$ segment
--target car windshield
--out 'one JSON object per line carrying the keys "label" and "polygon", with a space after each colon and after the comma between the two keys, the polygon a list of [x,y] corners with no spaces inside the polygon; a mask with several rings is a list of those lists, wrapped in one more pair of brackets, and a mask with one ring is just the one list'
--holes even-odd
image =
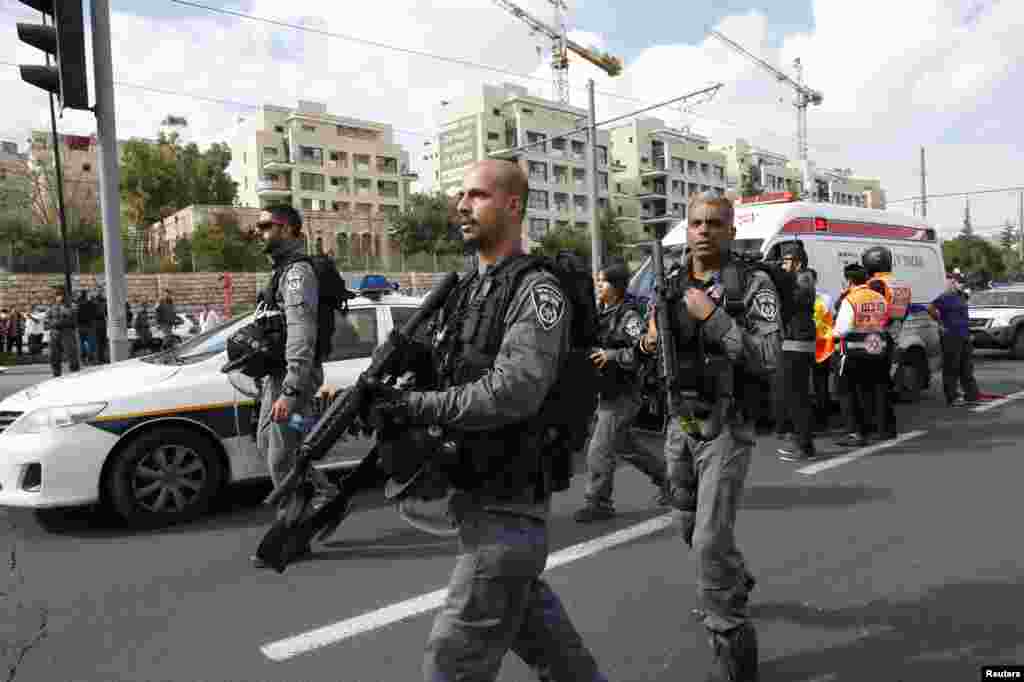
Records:
{"label": "car windshield", "polygon": [[224,351],[228,340],[233,333],[253,319],[251,313],[224,322],[217,326],[169,350],[142,358],[143,361],[155,364],[189,364],[200,362]]}
{"label": "car windshield", "polygon": [[1024,308],[1024,292],[1013,292],[994,290],[975,292],[970,296],[970,305],[973,307],[1009,307]]}

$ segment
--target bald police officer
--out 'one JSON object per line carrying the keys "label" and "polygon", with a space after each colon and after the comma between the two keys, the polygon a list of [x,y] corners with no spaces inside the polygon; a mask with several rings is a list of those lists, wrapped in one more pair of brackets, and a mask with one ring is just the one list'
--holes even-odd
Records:
{"label": "bald police officer", "polygon": [[641,402],[637,345],[644,332],[644,322],[639,305],[626,295],[630,273],[625,263],[613,263],[599,271],[595,280],[600,307],[598,339],[599,347],[592,352],[591,359],[600,374],[600,398],[596,414],[596,423],[588,446],[586,487],[584,495],[585,505],[574,514],[574,519],[581,523],[612,519],[615,514],[612,500],[614,476],[618,456],[647,475],[659,490],[658,503],[667,505],[665,462],[660,453],[651,452],[633,438],[630,431],[642,406]]}
{"label": "bald police officer", "polygon": [[[264,244],[264,251],[271,259],[275,272],[280,274],[276,291],[265,290],[261,295],[264,303],[284,315],[287,333],[284,351],[285,373],[267,375],[262,380],[257,438],[257,447],[265,454],[273,484],[277,486],[292,468],[294,454],[304,434],[287,423],[293,414],[305,415],[315,394],[323,382],[323,369],[316,353],[319,290],[315,271],[308,261],[298,260],[304,256],[301,217],[292,206],[280,205],[261,211],[257,226]],[[255,567],[263,567],[263,562],[254,555],[251,559]]]}
{"label": "bald police officer", "polygon": [[[688,204],[687,255],[683,264],[672,269],[666,285],[675,301],[672,314],[679,328],[673,330],[684,385],[678,400],[680,414],[669,415],[665,446],[671,500],[680,512],[683,540],[697,552],[699,609],[697,613],[706,629],[721,677],[730,682],[757,681],[757,644],[755,630],[749,620],[746,603],[754,582],[735,543],[734,526],[754,443],[755,402],[761,399],[759,384],[775,370],[781,350],[778,294],[769,275],[735,259],[728,250],[735,233],[732,202],[716,193],[708,192],[693,196]],[[657,343],[656,321],[652,315],[640,350],[654,354]],[[739,277],[741,294],[738,301],[726,296],[735,277]]]}
{"label": "bald police officer", "polygon": [[438,425],[460,445],[460,465],[453,475],[450,508],[458,526],[459,556],[449,584],[447,597],[429,636],[423,674],[427,682],[484,681],[497,679],[503,656],[511,649],[544,680],[605,680],[558,598],[541,576],[549,551],[547,522],[550,514],[550,460],[543,426],[559,401],[552,398],[569,347],[572,312],[566,293],[551,272],[523,265],[532,262],[522,251],[521,228],[528,195],[528,180],[517,164],[491,160],[478,163],[467,173],[458,207],[463,241],[477,249],[478,268],[463,277],[435,324],[434,345],[440,361],[440,388],[433,391],[400,392],[380,400],[375,409],[414,425]]}

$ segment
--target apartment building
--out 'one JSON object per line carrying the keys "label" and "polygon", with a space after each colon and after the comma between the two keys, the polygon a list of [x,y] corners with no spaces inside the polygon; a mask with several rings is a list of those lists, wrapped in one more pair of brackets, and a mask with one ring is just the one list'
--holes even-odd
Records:
{"label": "apartment building", "polygon": [[709,190],[726,191],[726,158],[724,154],[709,149],[709,139],[691,132],[668,127],[663,120],[655,118],[638,118],[610,131],[613,181],[612,200],[613,208],[627,237],[637,241],[651,239],[646,227],[654,224],[674,222],[686,218],[686,207],[690,196]]}
{"label": "apartment building", "polygon": [[409,153],[395,142],[391,125],[326,113],[326,104],[300,100],[296,109],[265,104],[253,119],[242,122],[231,145],[233,158],[228,172],[238,183],[238,205],[244,208],[259,208],[278,203],[287,203],[302,211],[307,218],[325,212],[324,219],[334,221],[333,234],[324,237],[332,242],[369,241],[374,256],[390,256],[396,250],[387,235],[387,217],[403,210],[415,175],[409,170]]}
{"label": "apartment building", "polygon": [[[4,191],[21,192],[30,197],[31,191],[28,169],[28,159],[26,154],[19,153],[17,143],[12,141],[0,141],[0,186]],[[3,210],[9,210],[16,207],[9,205],[4,205]]]}
{"label": "apartment building", "polygon": [[[444,105],[444,118],[436,141],[424,149],[423,158],[431,168],[433,186],[450,196],[461,188],[464,175],[475,162],[488,158],[491,153],[532,143],[538,143],[524,151],[502,156],[518,163],[528,175],[530,190],[526,216],[523,225],[523,238],[528,247],[534,247],[551,228],[571,226],[589,230],[591,219],[591,186],[586,159],[586,136],[582,132],[568,137],[562,134],[586,124],[587,110],[529,95],[526,88],[508,83],[500,85],[483,85],[480,91]],[[598,210],[608,209],[609,191],[608,151],[610,138],[608,132],[599,130],[597,144]]]}
{"label": "apartment building", "polygon": [[[99,179],[98,142],[95,134],[86,136],[59,134],[58,138],[63,180],[65,208],[69,223],[94,223],[99,221]],[[56,225],[59,221],[55,167],[51,132],[33,130],[28,155],[28,165],[35,178],[33,209],[33,217],[40,224]]]}
{"label": "apartment building", "polygon": [[711,147],[727,156],[727,185],[730,190],[739,193],[753,172],[756,183],[765,193],[788,192],[798,193],[802,191],[804,172],[802,165],[806,163],[808,177],[814,180],[810,195],[811,200],[845,205],[885,209],[885,194],[879,179],[854,176],[850,169],[820,169],[813,161],[801,162],[792,161],[784,155],[753,146],[744,139],[737,139],[733,144]]}

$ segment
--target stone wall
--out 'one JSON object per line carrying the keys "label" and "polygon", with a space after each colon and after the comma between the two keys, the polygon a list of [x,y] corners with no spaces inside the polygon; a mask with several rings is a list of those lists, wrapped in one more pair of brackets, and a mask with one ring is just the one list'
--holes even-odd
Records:
{"label": "stone wall", "polygon": [[[205,273],[135,274],[127,274],[128,300],[134,306],[145,301],[153,304],[164,291],[169,291],[177,307],[183,311],[197,310],[206,303],[222,306],[224,302],[223,273]],[[31,305],[47,304],[53,301],[53,286],[64,286],[63,274],[18,274],[0,275],[0,308],[25,308]],[[234,306],[250,306],[255,304],[258,289],[266,284],[270,276],[269,272],[259,273],[232,273],[233,301]],[[431,288],[445,273],[382,273],[392,281],[398,281],[401,288],[421,291]],[[90,291],[106,284],[102,274],[76,274],[72,276],[72,286],[76,292],[84,288]],[[366,272],[344,272],[343,276],[349,284]]]}

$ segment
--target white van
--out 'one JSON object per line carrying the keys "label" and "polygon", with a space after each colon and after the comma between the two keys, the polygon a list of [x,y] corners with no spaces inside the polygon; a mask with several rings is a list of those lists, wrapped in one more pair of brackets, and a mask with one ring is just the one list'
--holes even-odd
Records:
{"label": "white van", "polygon": [[[904,399],[919,400],[921,391],[928,387],[932,372],[941,372],[941,350],[938,325],[927,313],[926,306],[945,289],[945,269],[940,242],[934,229],[920,219],[886,211],[830,204],[794,201],[789,194],[773,201],[737,203],[735,207],[736,238],[732,249],[742,252],[758,252],[767,260],[780,260],[779,244],[796,240],[802,241],[811,267],[818,272],[818,288],[836,300],[844,284],[843,269],[849,263],[860,262],[862,253],[870,246],[885,245],[893,252],[893,275],[912,286],[913,303],[899,339],[895,371]],[[667,261],[673,262],[681,256],[686,241],[686,224],[683,220],[663,238]],[[653,273],[649,256],[632,281],[629,291],[646,299],[652,295]]]}

